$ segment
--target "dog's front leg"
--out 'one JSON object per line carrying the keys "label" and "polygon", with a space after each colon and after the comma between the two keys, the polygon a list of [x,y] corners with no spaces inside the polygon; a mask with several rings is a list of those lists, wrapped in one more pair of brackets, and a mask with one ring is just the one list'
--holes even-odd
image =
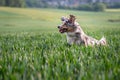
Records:
{"label": "dog's front leg", "polygon": [[67,37],[67,42],[70,46],[71,45],[74,43],[74,39],[68,36]]}
{"label": "dog's front leg", "polygon": [[86,47],[88,46],[88,37],[86,36],[82,36],[82,38],[83,42]]}

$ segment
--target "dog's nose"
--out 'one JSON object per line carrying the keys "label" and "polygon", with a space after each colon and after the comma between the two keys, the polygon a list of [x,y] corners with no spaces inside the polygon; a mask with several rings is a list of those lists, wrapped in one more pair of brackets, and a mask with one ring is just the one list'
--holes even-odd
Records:
{"label": "dog's nose", "polygon": [[60,28],[60,26],[57,27]]}

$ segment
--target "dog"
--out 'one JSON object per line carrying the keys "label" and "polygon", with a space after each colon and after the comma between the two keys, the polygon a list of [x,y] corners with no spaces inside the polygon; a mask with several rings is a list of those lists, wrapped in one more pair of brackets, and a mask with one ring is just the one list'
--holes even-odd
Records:
{"label": "dog", "polygon": [[80,45],[83,44],[86,46],[102,45],[106,45],[106,38],[104,36],[99,40],[98,40],[87,35],[86,35],[80,26],[78,22],[76,22],[76,17],[73,15],[69,15],[69,18],[65,17],[61,17],[62,24],[58,26],[59,32],[62,33],[66,33],[67,38],[67,42],[69,45],[76,44]]}

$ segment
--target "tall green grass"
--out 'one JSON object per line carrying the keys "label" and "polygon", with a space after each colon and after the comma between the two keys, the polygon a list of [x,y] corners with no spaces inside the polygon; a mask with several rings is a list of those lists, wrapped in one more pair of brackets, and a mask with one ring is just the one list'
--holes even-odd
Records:
{"label": "tall green grass", "polygon": [[[119,11],[115,11],[99,12],[95,13],[95,12],[70,11],[65,10],[49,9],[28,9],[10,8],[0,7],[0,80],[119,80],[120,78],[120,41],[119,43],[120,35],[120,26],[119,28],[120,23],[118,22],[109,22],[108,19],[110,19],[114,20],[119,19]],[[78,19],[77,19],[81,26],[87,34],[96,38],[99,39],[104,35],[105,36],[107,40],[108,46],[100,46],[88,47],[77,45],[68,46],[66,42],[66,36],[63,34],[58,33],[56,26],[61,23],[59,19],[62,15],[69,15],[67,14],[72,14],[76,15]]]}
{"label": "tall green grass", "polygon": [[[57,34],[51,33],[50,35],[49,33],[45,34],[44,33],[40,34],[28,33],[10,34],[0,35],[0,50],[1,48],[0,69],[1,74],[0,78],[5,80],[10,79],[17,79],[15,80],[22,79],[43,79],[47,80],[52,79],[59,80],[64,79],[62,80],[70,79],[74,79],[97,80],[105,79],[106,80],[119,80],[120,76],[119,78],[120,70],[119,72],[120,67],[119,63],[120,59],[120,46],[119,39],[118,35],[109,32],[105,34],[109,35],[107,39],[109,46],[105,47],[103,46],[87,47],[74,45],[70,47],[66,44],[65,36],[64,36]],[[94,35],[96,34],[91,34]]]}

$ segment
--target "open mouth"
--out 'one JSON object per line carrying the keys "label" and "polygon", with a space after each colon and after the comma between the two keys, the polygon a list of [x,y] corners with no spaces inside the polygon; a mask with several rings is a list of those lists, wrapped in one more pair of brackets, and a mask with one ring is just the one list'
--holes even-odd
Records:
{"label": "open mouth", "polygon": [[63,29],[59,29],[59,32],[62,33],[67,32],[67,29],[65,28]]}

